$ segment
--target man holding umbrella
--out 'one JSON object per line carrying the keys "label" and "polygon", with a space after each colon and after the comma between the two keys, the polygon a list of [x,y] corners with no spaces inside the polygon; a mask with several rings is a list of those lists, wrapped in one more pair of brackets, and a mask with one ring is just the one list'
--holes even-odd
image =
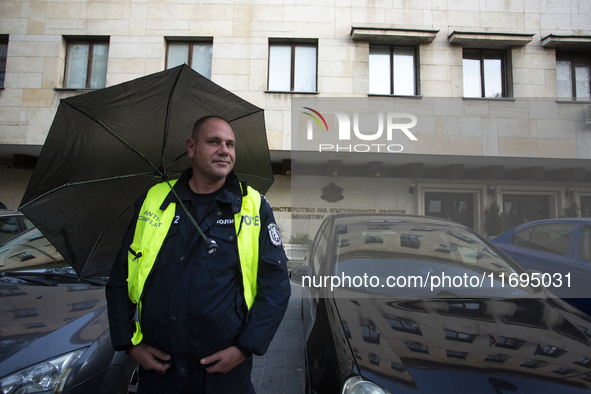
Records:
{"label": "man holding umbrella", "polygon": [[219,117],[205,117],[195,123],[192,138],[187,139],[187,151],[193,166],[184,171],[178,181],[164,182],[154,186],[136,202],[135,214],[124,238],[122,247],[113,266],[107,292],[111,337],[115,350],[126,350],[141,364],[139,393],[254,393],[250,378],[252,355],[265,353],[281,321],[289,300],[290,287],[281,238],[270,207],[266,199],[253,189],[239,182],[233,171],[235,156],[235,138],[231,125]]}

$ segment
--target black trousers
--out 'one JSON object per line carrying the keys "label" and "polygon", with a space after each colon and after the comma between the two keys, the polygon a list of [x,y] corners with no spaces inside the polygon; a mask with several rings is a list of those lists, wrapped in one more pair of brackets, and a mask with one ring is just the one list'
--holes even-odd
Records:
{"label": "black trousers", "polygon": [[198,367],[192,369],[188,375],[181,377],[177,369],[173,364],[163,375],[153,370],[146,370],[139,366],[139,379],[138,394],[161,394],[165,393],[180,394],[256,394],[250,379],[252,366],[252,355],[226,374],[218,373],[209,373],[203,368]]}

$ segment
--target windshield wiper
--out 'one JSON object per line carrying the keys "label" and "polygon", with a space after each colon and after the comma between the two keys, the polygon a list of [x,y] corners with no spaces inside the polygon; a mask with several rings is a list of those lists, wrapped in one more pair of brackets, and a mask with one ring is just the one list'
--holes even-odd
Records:
{"label": "windshield wiper", "polygon": [[97,285],[101,286],[105,286],[108,281],[107,279],[88,278],[80,277],[79,276],[75,274],[63,273],[45,273],[42,275],[52,277],[62,277],[74,279],[79,281],[83,281],[88,283]]}
{"label": "windshield wiper", "polygon": [[29,273],[7,272],[3,272],[1,277],[11,277],[22,280],[37,283],[42,284],[46,286],[55,286],[58,284],[54,281],[50,281],[40,278],[39,279],[40,274],[36,274],[32,275]]}
{"label": "windshield wiper", "polygon": [[92,284],[100,286],[105,286],[107,282],[107,279],[84,278],[79,276],[75,274],[68,273],[48,272],[22,272],[14,271],[12,272],[6,272],[2,273],[3,276],[7,276],[39,283],[47,285],[57,285],[57,283],[55,282],[40,278],[41,277],[52,278],[67,278]]}

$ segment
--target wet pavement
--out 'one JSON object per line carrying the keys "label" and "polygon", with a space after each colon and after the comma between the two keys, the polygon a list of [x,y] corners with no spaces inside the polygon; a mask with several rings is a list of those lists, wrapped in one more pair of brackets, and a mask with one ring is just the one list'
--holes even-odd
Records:
{"label": "wet pavement", "polygon": [[303,349],[303,325],[300,313],[301,291],[301,286],[292,282],[291,288],[292,293],[286,314],[265,356],[255,356],[253,360],[252,382],[257,394],[303,394],[303,370],[304,366]]}

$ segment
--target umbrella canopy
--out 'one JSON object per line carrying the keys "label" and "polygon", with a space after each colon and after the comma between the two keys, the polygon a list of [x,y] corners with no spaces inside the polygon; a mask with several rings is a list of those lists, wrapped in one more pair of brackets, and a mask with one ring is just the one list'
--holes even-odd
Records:
{"label": "umbrella canopy", "polygon": [[266,135],[263,110],[249,103],[200,75],[185,65],[93,92],[61,100],[56,114],[35,169],[19,208],[40,230],[82,277],[106,276],[120,247],[123,235],[133,213],[133,204],[137,197],[164,178],[174,179],[184,169],[192,165],[186,154],[186,139],[190,137],[195,121],[203,116],[214,115],[224,118],[232,125],[236,140],[236,159],[234,170],[242,181],[265,193],[273,182],[273,177]]}

